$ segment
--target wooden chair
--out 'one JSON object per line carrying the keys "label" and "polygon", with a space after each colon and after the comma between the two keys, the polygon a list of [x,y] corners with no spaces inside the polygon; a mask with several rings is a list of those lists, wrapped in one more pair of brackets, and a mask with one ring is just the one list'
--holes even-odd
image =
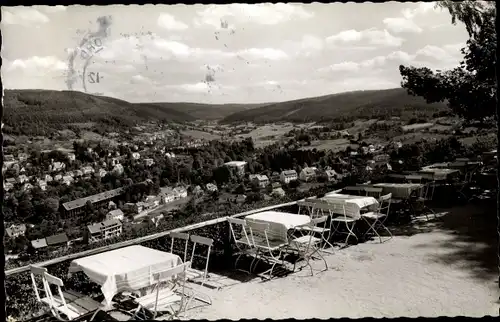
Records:
{"label": "wooden chair", "polygon": [[361,217],[368,223],[369,227],[365,234],[369,233],[370,231],[380,238],[379,239],[380,243],[382,243],[382,238],[377,229],[383,229],[388,233],[390,237],[386,241],[392,238],[392,234],[388,228],[384,224],[388,217],[391,203],[392,193],[390,193],[380,197],[378,209],[374,212],[370,212],[362,214],[361,213]]}
{"label": "wooden chair", "polygon": [[[67,321],[74,320],[98,310],[101,306],[101,304],[87,296],[71,290],[62,291],[64,284],[62,280],[48,273],[46,269],[32,265],[30,266],[31,276],[37,300],[49,308],[55,318],[61,321]],[[41,297],[38,288],[39,285],[36,280],[37,278],[42,282],[44,294],[45,296]],[[56,295],[53,294],[51,287],[55,288],[57,291]]]}

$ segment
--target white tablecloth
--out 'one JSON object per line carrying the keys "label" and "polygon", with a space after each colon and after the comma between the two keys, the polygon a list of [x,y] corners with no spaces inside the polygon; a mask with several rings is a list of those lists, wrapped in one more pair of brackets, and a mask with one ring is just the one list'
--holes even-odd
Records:
{"label": "white tablecloth", "polygon": [[424,179],[435,180],[444,180],[450,175],[459,173],[460,171],[456,169],[450,169],[435,168],[431,169],[424,169],[420,171],[419,170],[419,175],[421,175]]}
{"label": "white tablecloth", "polygon": [[[346,209],[348,216],[358,218],[360,217],[361,209],[366,208],[371,211],[375,211],[379,205],[378,201],[374,197],[364,196],[359,196],[342,194],[334,193],[327,193],[322,199],[327,201],[330,200],[345,200],[347,205],[350,209]],[[332,209],[333,212],[339,214],[343,214],[343,210],[339,208],[334,208],[336,209]]]}
{"label": "white tablecloth", "polygon": [[70,275],[75,272],[82,271],[94,282],[100,285],[102,292],[105,297],[106,305],[110,306],[112,300],[115,295],[124,291],[135,291],[152,285],[153,274],[176,266],[182,264],[181,258],[175,254],[164,252],[138,245],[127,247],[74,260],[70,263],[69,273]]}
{"label": "white tablecloth", "polygon": [[404,199],[409,198],[409,197],[414,190],[417,190],[422,188],[422,184],[404,183],[377,183],[379,184],[374,184],[374,187],[378,187],[383,189],[383,194],[393,193],[392,194],[392,198],[397,198]]}
{"label": "white tablecloth", "polygon": [[265,211],[259,213],[253,214],[246,217],[245,216],[245,220],[256,220],[254,221],[269,223],[270,225],[270,230],[283,233],[298,226],[303,225],[310,223],[311,219],[308,215],[301,215],[290,213],[279,212],[273,211]]}

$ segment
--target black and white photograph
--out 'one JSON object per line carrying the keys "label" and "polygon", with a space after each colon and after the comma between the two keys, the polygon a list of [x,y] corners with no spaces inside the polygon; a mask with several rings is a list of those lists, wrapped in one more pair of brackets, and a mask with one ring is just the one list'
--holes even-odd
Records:
{"label": "black and white photograph", "polygon": [[8,322],[91,321],[290,319],[434,317],[479,317],[500,315],[500,261],[498,203],[498,154],[496,2],[489,1],[443,1],[428,2],[268,3],[101,5],[31,5],[1,7],[1,81],[3,85],[2,160],[6,317]]}

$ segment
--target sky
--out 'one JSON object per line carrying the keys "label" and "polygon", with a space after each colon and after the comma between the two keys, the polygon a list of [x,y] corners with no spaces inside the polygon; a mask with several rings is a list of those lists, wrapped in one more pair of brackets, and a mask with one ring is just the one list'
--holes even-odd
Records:
{"label": "sky", "polygon": [[31,89],[76,90],[137,102],[251,103],[276,102],[356,90],[384,89],[400,87],[399,65],[425,66],[443,70],[456,67],[462,58],[460,51],[468,37],[463,24],[452,25],[449,11],[434,8],[434,2],[409,3],[387,2],[386,3],[276,4],[100,6],[62,6],[2,7],[2,79],[6,89]]}

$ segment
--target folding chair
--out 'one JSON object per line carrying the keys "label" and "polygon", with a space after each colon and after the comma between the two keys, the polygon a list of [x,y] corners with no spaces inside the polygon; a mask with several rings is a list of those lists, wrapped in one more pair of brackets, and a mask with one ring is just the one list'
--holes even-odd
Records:
{"label": "folding chair", "polygon": [[420,191],[420,193],[416,190],[413,191],[410,196],[410,209],[414,218],[419,213],[423,213],[428,221],[429,219],[427,212],[431,212],[434,216],[434,218],[438,218],[437,217],[434,211],[425,204],[429,201],[432,200],[434,192],[435,186],[434,182],[425,183]]}
{"label": "folding chair", "polygon": [[[37,299],[41,303],[48,306],[55,318],[61,321],[71,321],[93,312],[100,308],[101,304],[87,296],[81,294],[70,290],[62,291],[64,284],[62,280],[48,273],[46,269],[34,266],[30,266],[31,276]],[[40,297],[35,276],[40,277],[44,288],[45,297]],[[57,288],[57,295],[54,296],[50,286]]]}
{"label": "folding chair", "polygon": [[182,256],[183,262],[186,262],[187,260],[187,255],[188,245],[190,238],[189,234],[186,233],[172,232],[169,234],[171,238],[171,245],[170,252],[173,253],[174,253],[174,247],[175,239],[180,239],[185,241],[184,250]]}
{"label": "folding chair", "polygon": [[[154,291],[144,296],[134,299],[138,306],[134,314],[134,318],[150,319],[150,312],[152,312],[152,319],[156,319],[158,312],[166,312],[170,313],[171,317],[177,318],[182,314],[184,316],[188,305],[184,305],[186,298],[185,285],[187,280],[186,276],[187,270],[191,267],[191,262],[186,262],[179,265],[153,274],[152,278],[154,285]],[[173,288],[166,288],[161,286],[172,283],[176,286]],[[178,304],[177,308],[174,307]]]}
{"label": "folding chair", "polygon": [[379,200],[380,196],[381,197],[383,189],[382,188],[370,187],[366,187],[364,188],[365,194],[366,196],[373,197],[378,200]]}
{"label": "folding chair", "polygon": [[383,229],[388,233],[390,237],[386,241],[391,239],[393,237],[390,231],[384,224],[388,217],[391,203],[392,193],[390,193],[380,197],[378,209],[374,212],[370,212],[362,214],[361,213],[361,217],[366,221],[369,226],[368,230],[365,233],[365,235],[371,231],[376,234],[379,238],[380,243],[382,243],[382,238],[378,232],[379,228]]}
{"label": "folding chair", "polygon": [[[250,240],[247,230],[247,226],[245,220],[241,219],[233,218],[228,218],[228,222],[230,227],[231,234],[237,249],[236,253],[237,257],[233,267],[236,269],[250,274],[250,271],[245,270],[236,268],[239,260],[242,256],[247,255],[255,258],[256,250],[253,246]],[[235,228],[239,226],[241,230],[240,236],[238,239]]]}
{"label": "folding chair", "polygon": [[339,229],[343,222],[347,230],[346,237],[344,244],[342,248],[348,247],[348,240],[350,236],[354,236],[358,242],[358,238],[354,231],[355,226],[356,222],[361,218],[355,215],[356,210],[354,209],[354,205],[349,204],[344,200],[335,200],[332,204],[336,209],[335,213],[340,213],[340,215],[332,219],[332,228],[334,229],[333,233],[341,233]]}
{"label": "folding chair", "polygon": [[[265,279],[265,273],[269,273],[268,279],[272,279],[272,274],[276,264],[280,263],[284,266],[284,259],[279,260],[282,256],[283,247],[288,246],[288,239],[287,232],[273,232],[270,228],[269,223],[264,223],[251,220],[247,220],[247,225],[250,229],[252,245],[257,248],[257,255],[251,264],[250,269],[251,273],[259,261],[263,258],[268,262],[271,263],[271,268],[258,275]],[[276,251],[279,255],[275,255]]]}
{"label": "folding chair", "polygon": [[[312,265],[311,267],[310,260],[317,254],[323,261],[325,265],[325,270],[322,271],[328,270],[328,265],[324,257],[322,256],[321,251],[322,250],[321,245],[323,238],[319,238],[314,236],[316,228],[318,224],[323,223],[327,220],[327,216],[323,216],[321,217],[312,219],[310,223],[305,225],[295,227],[296,231],[302,232],[306,231],[308,233],[300,237],[292,239],[289,244],[290,248],[297,251],[300,257],[305,260],[307,266],[309,266],[311,271],[311,276],[314,276]],[[295,263],[294,265],[294,272],[295,270]],[[302,269],[303,267],[299,268]]]}
{"label": "folding chair", "polygon": [[[326,207],[321,207],[321,201],[307,199],[298,203],[299,207],[303,207],[309,210],[309,215],[315,223],[314,225],[305,225],[296,227],[295,231],[311,231],[316,234],[320,234],[322,238],[322,244],[321,251],[328,253],[333,253],[326,250],[327,246],[334,248],[333,244],[329,241],[332,235],[332,221],[327,218],[332,218],[332,214],[330,210],[326,216],[323,211],[328,209],[323,209]],[[316,219],[325,219],[323,220],[314,220]],[[328,236],[325,238],[325,234]]]}

